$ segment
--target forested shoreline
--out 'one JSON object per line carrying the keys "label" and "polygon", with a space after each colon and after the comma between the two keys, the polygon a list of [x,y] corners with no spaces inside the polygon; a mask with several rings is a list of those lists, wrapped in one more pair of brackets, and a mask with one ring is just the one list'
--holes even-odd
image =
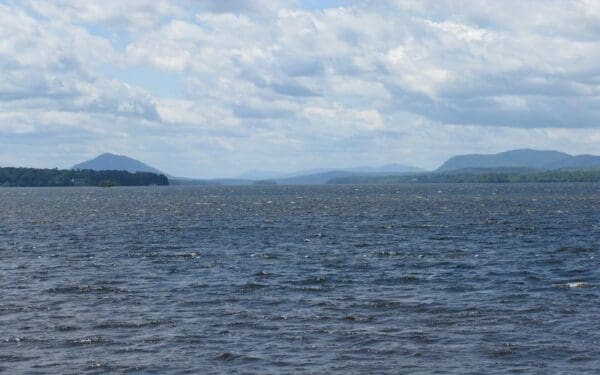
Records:
{"label": "forested shoreline", "polygon": [[164,175],[147,172],[140,172],[132,173],[125,171],[110,170],[104,171],[98,171],[86,169],[82,170],[41,169],[31,168],[6,167],[0,167],[0,187],[57,187],[80,186],[100,186],[104,187],[119,186],[134,186],[169,185],[169,179]]}
{"label": "forested shoreline", "polygon": [[544,171],[522,173],[514,172],[481,172],[477,173],[473,171],[466,172],[438,173],[429,173],[394,176],[352,176],[335,178],[330,180],[328,184],[387,184],[410,183],[515,183],[570,182],[600,182],[600,170],[596,169],[588,170],[566,170]]}

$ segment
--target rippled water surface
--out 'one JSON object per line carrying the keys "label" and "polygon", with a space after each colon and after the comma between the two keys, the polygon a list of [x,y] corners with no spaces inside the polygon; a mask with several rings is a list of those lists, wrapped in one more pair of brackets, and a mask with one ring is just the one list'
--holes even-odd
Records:
{"label": "rippled water surface", "polygon": [[0,369],[7,373],[341,373],[598,373],[600,366],[600,184],[433,185],[389,186],[128,188],[0,189]]}

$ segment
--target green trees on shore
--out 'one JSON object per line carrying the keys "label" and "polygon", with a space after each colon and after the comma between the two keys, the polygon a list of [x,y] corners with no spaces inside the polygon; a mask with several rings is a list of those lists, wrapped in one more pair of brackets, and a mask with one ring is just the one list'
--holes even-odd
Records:
{"label": "green trees on shore", "polygon": [[72,186],[101,186],[105,187],[116,186],[138,186],[161,185],[168,185],[169,181],[167,177],[155,173],[143,172],[130,173],[123,171],[70,170],[48,169],[23,168],[5,167],[0,169],[0,186],[7,187],[49,187]]}
{"label": "green trees on shore", "polygon": [[439,173],[429,173],[395,176],[353,176],[336,178],[329,181],[330,184],[386,184],[409,183],[517,183],[540,182],[600,182],[600,170],[596,169],[589,169],[587,170],[561,170],[530,172],[522,173],[515,172],[483,171],[476,173],[472,171],[467,172]]}

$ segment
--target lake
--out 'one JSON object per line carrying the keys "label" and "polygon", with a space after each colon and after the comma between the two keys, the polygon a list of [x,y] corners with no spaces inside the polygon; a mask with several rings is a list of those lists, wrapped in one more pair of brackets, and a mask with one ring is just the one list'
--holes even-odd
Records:
{"label": "lake", "polygon": [[100,188],[0,188],[0,369],[7,373],[338,373],[342,374],[383,373],[597,373],[600,368],[600,184],[443,184],[372,186],[295,186]]}

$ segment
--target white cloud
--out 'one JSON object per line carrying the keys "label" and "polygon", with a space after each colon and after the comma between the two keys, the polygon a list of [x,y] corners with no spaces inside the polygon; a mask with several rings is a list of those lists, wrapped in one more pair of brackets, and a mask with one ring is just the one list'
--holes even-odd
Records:
{"label": "white cloud", "polygon": [[[94,2],[73,0],[43,1],[31,0],[0,5],[0,136],[8,137],[29,155],[49,153],[55,143],[78,158],[109,150],[142,157],[166,170],[188,175],[235,174],[241,169],[286,169],[315,167],[327,159],[329,165],[399,162],[432,167],[454,153],[526,147],[554,148],[572,152],[598,153],[600,70],[600,6],[594,1],[471,1],[351,1],[332,9],[304,9],[301,1],[239,1],[147,0]],[[165,72],[181,79],[181,93],[173,97],[164,94],[152,72]],[[112,70],[138,71],[153,85],[134,85],[108,73]],[[45,159],[32,155],[32,163]],[[160,157],[166,153],[178,156],[167,158]]]}

